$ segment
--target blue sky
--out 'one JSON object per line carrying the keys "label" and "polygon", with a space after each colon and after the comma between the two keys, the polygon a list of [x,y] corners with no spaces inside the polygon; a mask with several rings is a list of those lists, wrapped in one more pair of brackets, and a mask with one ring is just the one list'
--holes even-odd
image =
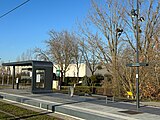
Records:
{"label": "blue sky", "polygon": [[[11,13],[4,17],[0,19],[0,56],[1,60],[5,62],[12,61],[16,61],[16,58],[19,56],[28,49],[32,49],[36,47],[45,48],[45,43],[43,42],[49,38],[48,34],[49,30],[53,29],[57,31],[66,30],[73,30],[76,28],[76,24],[77,20],[79,21],[83,21],[87,14],[90,8],[90,0],[30,0],[28,3]],[[0,16],[18,5],[22,3],[27,0],[0,0]]]}

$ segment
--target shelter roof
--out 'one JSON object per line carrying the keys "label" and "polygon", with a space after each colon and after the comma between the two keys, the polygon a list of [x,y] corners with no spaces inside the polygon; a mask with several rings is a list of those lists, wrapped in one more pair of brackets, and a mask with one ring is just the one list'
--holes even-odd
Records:
{"label": "shelter roof", "polygon": [[16,62],[2,63],[3,66],[42,66],[49,67],[49,66],[53,67],[53,66],[52,62],[44,61],[43,61],[29,60],[27,61],[22,61]]}

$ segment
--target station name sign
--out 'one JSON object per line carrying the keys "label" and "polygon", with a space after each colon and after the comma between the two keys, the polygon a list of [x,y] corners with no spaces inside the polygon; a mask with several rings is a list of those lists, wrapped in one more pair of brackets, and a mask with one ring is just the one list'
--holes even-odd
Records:
{"label": "station name sign", "polygon": [[149,66],[149,64],[147,63],[130,63],[125,65],[128,67],[136,67],[145,66]]}

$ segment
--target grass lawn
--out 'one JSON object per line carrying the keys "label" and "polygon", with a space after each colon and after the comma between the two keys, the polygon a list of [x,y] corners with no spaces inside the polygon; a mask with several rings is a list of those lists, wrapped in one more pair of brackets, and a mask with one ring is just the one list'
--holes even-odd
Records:
{"label": "grass lawn", "polygon": [[1,85],[1,81],[0,84],[0,89],[5,89],[12,88],[12,85]]}
{"label": "grass lawn", "polygon": [[10,120],[21,118],[21,119],[30,120],[63,120],[58,118],[57,118],[47,115],[48,113],[49,112],[45,113],[41,113],[30,110],[16,106],[17,105],[11,105],[15,103],[9,104],[2,101],[0,101],[0,120]]}
{"label": "grass lawn", "polygon": [[6,120],[13,119],[15,118],[11,116],[2,112],[0,112],[0,120]]}

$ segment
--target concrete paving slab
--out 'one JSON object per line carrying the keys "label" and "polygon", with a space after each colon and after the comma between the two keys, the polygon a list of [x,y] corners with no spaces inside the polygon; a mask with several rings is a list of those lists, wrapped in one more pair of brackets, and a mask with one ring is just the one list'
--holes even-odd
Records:
{"label": "concrete paving slab", "polygon": [[56,93],[36,94],[32,94],[28,92],[21,90],[11,90],[8,89],[4,90],[0,90],[0,94],[3,98],[8,99],[15,101],[21,102],[46,109],[67,114],[81,118],[89,120],[106,120],[106,119],[110,120],[114,119],[115,120],[151,120],[160,119],[160,108],[158,107],[154,107],[142,106],[139,110],[140,114],[129,114],[121,112],[122,111],[127,111],[129,110],[136,111],[136,108],[135,103],[117,102],[108,102],[108,104],[105,103],[105,100],[100,100],[95,98],[83,96],[78,96],[70,97],[70,96],[66,94]]}

